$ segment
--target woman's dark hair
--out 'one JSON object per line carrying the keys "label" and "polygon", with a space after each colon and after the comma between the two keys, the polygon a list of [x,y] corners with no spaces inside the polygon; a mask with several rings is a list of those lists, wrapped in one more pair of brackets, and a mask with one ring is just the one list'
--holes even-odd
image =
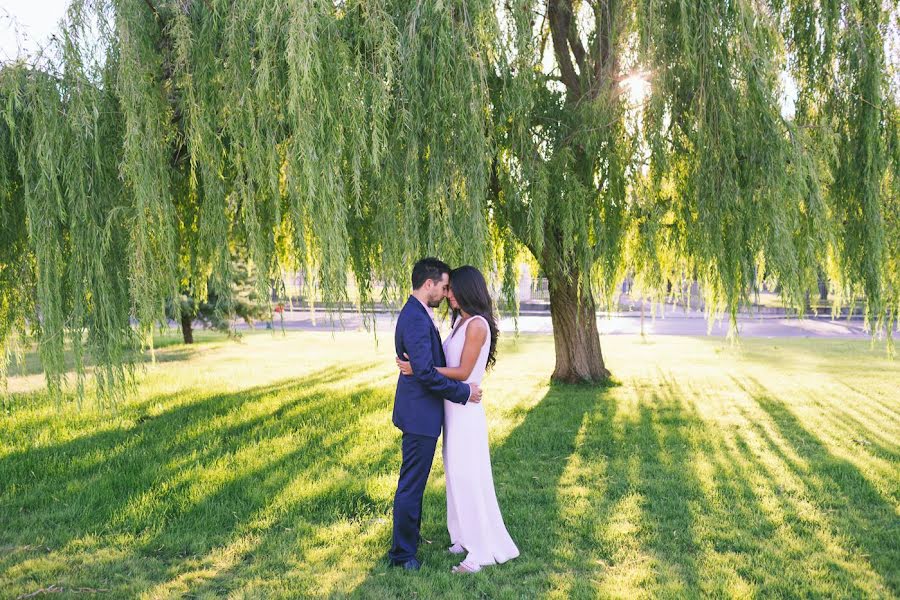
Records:
{"label": "woman's dark hair", "polygon": [[[496,347],[499,333],[492,300],[484,277],[477,268],[467,265],[456,268],[450,272],[450,283],[453,294],[461,309],[473,316],[477,315],[483,317],[487,321],[490,331],[490,347],[487,362],[487,367],[492,367],[496,361]],[[454,326],[460,315],[460,310],[453,310],[451,322]]]}

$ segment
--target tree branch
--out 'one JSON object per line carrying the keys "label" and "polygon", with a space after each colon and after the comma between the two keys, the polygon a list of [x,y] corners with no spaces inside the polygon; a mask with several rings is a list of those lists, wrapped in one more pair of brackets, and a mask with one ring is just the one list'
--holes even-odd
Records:
{"label": "tree branch", "polygon": [[[513,217],[523,214],[507,204],[500,205],[500,196],[502,191],[499,176],[499,158],[495,155],[492,160],[488,194],[490,199],[494,201],[495,212],[509,228],[513,235],[520,243],[526,247],[536,260],[540,259],[534,240],[530,239],[527,232],[527,224]],[[507,197],[505,203],[511,202]]]}
{"label": "tree branch", "polygon": [[612,41],[612,31],[616,0],[601,0],[594,8],[596,29],[595,34],[595,39],[592,50],[593,73],[590,90],[592,97],[596,97],[600,90],[603,72],[608,69],[611,57]]}
{"label": "tree branch", "polygon": [[585,61],[586,53],[584,46],[583,47],[577,27],[577,21],[571,19],[569,24],[568,41],[579,69],[579,73],[583,74],[587,72]]}
{"label": "tree branch", "polygon": [[547,19],[547,15],[545,12],[542,18],[541,23],[538,31],[540,38],[540,50],[538,60],[540,63],[543,59],[545,50],[546,42],[549,36],[549,30],[545,31],[545,27]]}
{"label": "tree branch", "polygon": [[144,0],[146,4],[150,9],[154,15],[157,19],[159,18],[159,14],[156,8],[152,3],[150,0]]}
{"label": "tree branch", "polygon": [[569,93],[570,101],[576,102],[581,96],[581,87],[578,75],[575,70],[570,52],[568,39],[571,22],[571,5],[570,0],[549,0],[548,14],[555,56],[560,67],[562,79]]}

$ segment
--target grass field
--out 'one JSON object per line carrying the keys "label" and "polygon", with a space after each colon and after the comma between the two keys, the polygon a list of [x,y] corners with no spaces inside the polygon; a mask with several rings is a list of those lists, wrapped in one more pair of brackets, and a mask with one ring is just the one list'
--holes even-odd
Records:
{"label": "grass field", "polygon": [[603,352],[620,385],[607,389],[548,386],[554,356],[550,337],[527,337],[502,342],[498,365],[485,384],[495,481],[505,521],[523,556],[470,577],[450,574],[442,469],[438,458],[425,494],[423,571],[413,575],[387,568],[392,496],[399,465],[399,434],[389,422],[395,380],[390,339],[358,334],[293,333],[284,337],[253,333],[237,343],[206,335],[194,348],[174,344],[159,351],[159,363],[145,369],[135,396],[111,413],[47,400],[33,366],[10,381],[14,398],[0,420],[0,598],[61,590],[59,597],[217,597],[557,597],[899,597],[900,581],[900,364],[866,342],[744,339],[738,347],[718,339],[605,337]]}

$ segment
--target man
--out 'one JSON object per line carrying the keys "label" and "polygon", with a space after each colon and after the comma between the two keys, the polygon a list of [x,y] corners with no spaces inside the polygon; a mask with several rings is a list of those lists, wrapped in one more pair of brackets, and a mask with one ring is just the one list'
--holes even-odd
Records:
{"label": "man", "polygon": [[413,292],[399,315],[395,332],[395,347],[398,359],[407,356],[414,369],[413,376],[399,375],[393,411],[393,422],[402,432],[402,464],[393,507],[393,541],[389,556],[391,564],[409,570],[417,570],[422,566],[416,556],[419,538],[423,495],[433,461],[437,439],[441,432],[444,416],[443,399],[461,404],[481,402],[481,391],[476,384],[468,384],[448,379],[434,369],[446,365],[440,336],[434,324],[433,310],[448,296],[450,267],[435,258],[425,258],[415,264],[412,273]]}

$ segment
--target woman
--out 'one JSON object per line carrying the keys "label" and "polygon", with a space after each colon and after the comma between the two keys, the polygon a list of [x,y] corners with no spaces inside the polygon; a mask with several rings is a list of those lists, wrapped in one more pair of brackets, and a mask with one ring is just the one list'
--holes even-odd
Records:
{"label": "woman", "polygon": [[[468,553],[465,559],[452,570],[456,573],[475,573],[485,566],[505,562],[518,556],[520,552],[506,530],[497,501],[492,477],[485,412],[481,403],[460,405],[445,400],[443,455],[446,478],[448,527],[452,544],[449,550],[455,554]],[[463,266],[451,271],[449,301],[452,312],[452,332],[443,345],[447,366],[436,369],[450,379],[480,384],[486,369],[495,363],[498,331],[491,298],[484,278],[478,269],[470,266]],[[410,362],[398,360],[398,365],[404,374],[412,374]]]}

